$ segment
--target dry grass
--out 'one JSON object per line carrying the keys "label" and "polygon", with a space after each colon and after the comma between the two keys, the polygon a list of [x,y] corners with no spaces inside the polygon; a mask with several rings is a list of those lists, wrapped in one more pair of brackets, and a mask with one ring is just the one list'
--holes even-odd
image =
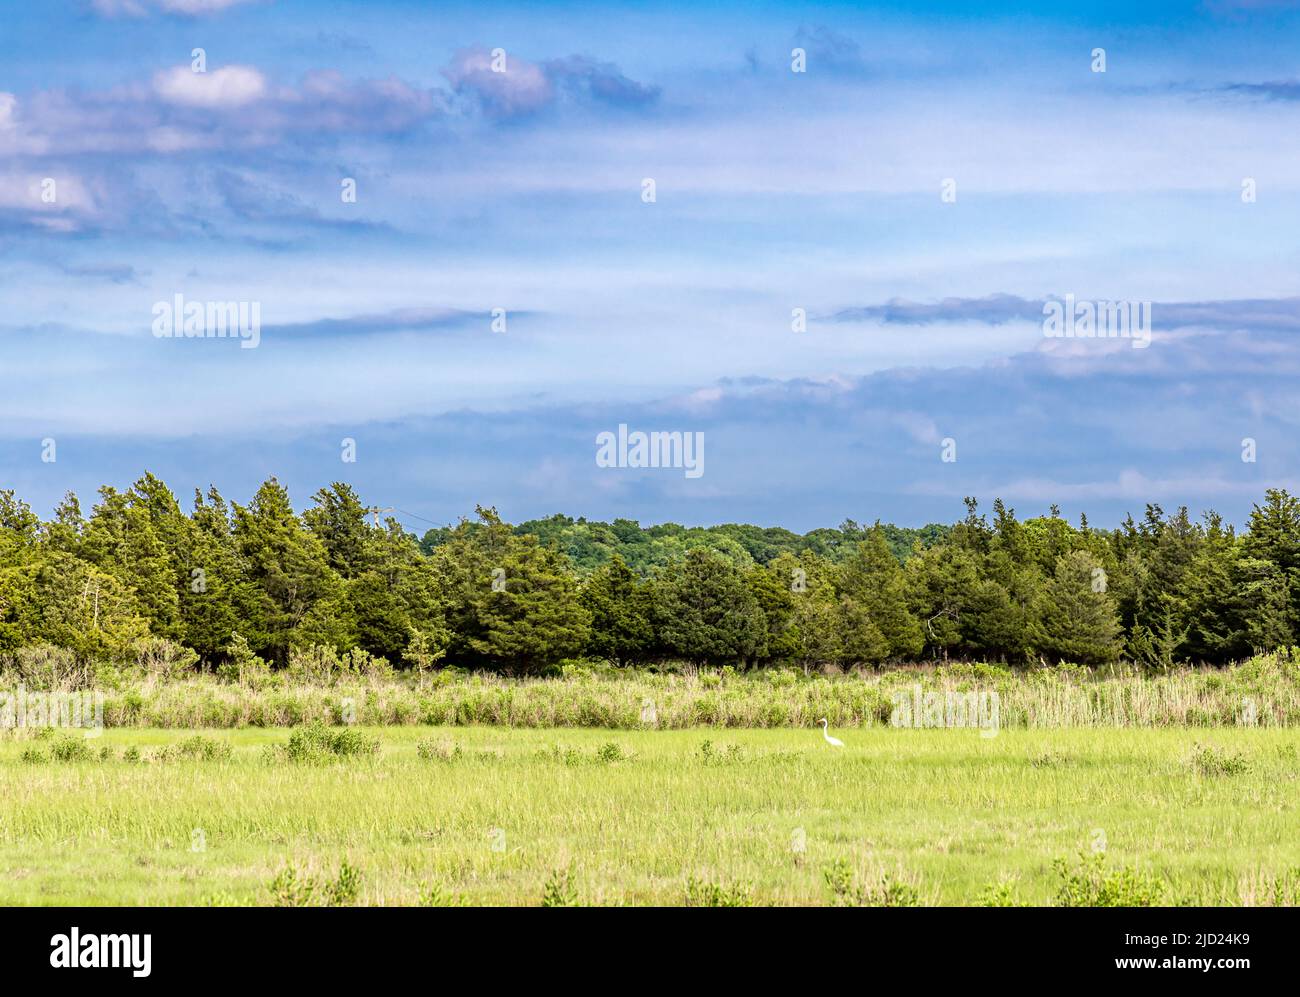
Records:
{"label": "dry grass", "polygon": [[558,677],[515,679],[445,670],[422,679],[408,674],[314,682],[285,674],[270,675],[255,688],[202,675],[163,681],[123,676],[111,687],[103,687],[107,727],[226,728],[287,726],[319,720],[328,724],[543,727],[597,727],[621,730],[694,728],[800,728],[814,726],[821,716],[841,728],[887,725],[898,696],[907,698],[916,687],[937,693],[997,693],[1001,728],[1300,727],[1300,665],[1292,654],[1271,654],[1225,669],[1187,669],[1164,674],[1144,673],[1132,668],[1095,672],[1067,667],[1015,671],[999,666],[960,664],[807,676],[794,669],[657,673],[597,666],[574,666]]}

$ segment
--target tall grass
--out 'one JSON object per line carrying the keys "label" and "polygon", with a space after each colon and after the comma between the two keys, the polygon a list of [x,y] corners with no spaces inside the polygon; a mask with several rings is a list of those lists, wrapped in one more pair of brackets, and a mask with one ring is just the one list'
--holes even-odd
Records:
{"label": "tall grass", "polygon": [[[809,728],[825,716],[835,728],[888,725],[897,696],[907,697],[915,687],[941,693],[997,693],[1001,728],[1300,727],[1300,651],[1260,655],[1234,667],[1149,673],[1130,666],[1095,672],[1068,666],[1027,670],[967,663],[807,676],[795,669],[765,669],[741,674],[731,669],[666,672],[622,670],[596,664],[570,666],[554,677],[514,679],[447,669],[424,677],[392,672],[363,676],[341,671],[314,678],[305,671],[272,674],[255,686],[202,675],[168,679],[124,673],[99,689],[105,694],[104,719],[108,727],[225,728],[286,726],[318,721],[326,724],[545,727],[597,727],[613,729],[756,728]],[[0,689],[15,689],[16,677],[8,674]]]}

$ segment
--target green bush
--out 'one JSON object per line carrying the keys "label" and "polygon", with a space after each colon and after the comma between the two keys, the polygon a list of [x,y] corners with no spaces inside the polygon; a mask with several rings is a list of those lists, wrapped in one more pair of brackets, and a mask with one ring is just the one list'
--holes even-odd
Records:
{"label": "green bush", "polygon": [[1015,889],[1014,884],[1008,881],[1002,881],[987,885],[977,901],[977,906],[986,907],[1029,907],[1029,904],[1020,900]]}
{"label": "green bush", "polygon": [[847,859],[839,859],[824,869],[824,879],[832,897],[832,906],[877,907],[913,907],[920,906],[919,892],[916,887],[897,876],[884,871],[870,882],[857,875]]}
{"label": "green bush", "polygon": [[1130,867],[1107,870],[1105,853],[1080,854],[1080,862],[1074,868],[1063,858],[1054,861],[1054,867],[1061,881],[1056,898],[1058,905],[1064,907],[1150,907],[1160,905],[1167,886],[1163,880]]}
{"label": "green bush", "polygon": [[294,729],[287,744],[281,748],[287,760],[294,762],[319,762],[344,758],[374,756],[379,751],[379,738],[355,728],[329,729],[318,721],[308,725]]}
{"label": "green bush", "polygon": [[345,859],[341,862],[337,876],[332,880],[313,876],[300,872],[293,864],[286,864],[267,886],[272,906],[289,907],[337,907],[354,905],[358,896],[362,882],[360,872]]}
{"label": "green bush", "polygon": [[56,761],[64,762],[87,761],[92,759],[93,755],[90,746],[84,737],[68,734],[61,734],[52,744],[50,750],[51,758]]}
{"label": "green bush", "polygon": [[597,750],[597,759],[602,762],[613,762],[623,760],[626,756],[621,746],[614,742],[606,742]]}
{"label": "green bush", "polygon": [[466,900],[462,895],[451,892],[437,884],[430,884],[420,895],[418,905],[424,907],[455,907],[466,906]]}
{"label": "green bush", "polygon": [[246,639],[235,633],[227,650],[227,660],[217,668],[218,678],[251,689],[262,689],[268,685],[270,678],[270,664],[254,653]]}
{"label": "green bush", "polygon": [[426,738],[417,742],[416,748],[417,756],[427,760],[440,760],[449,761],[461,757],[461,748],[447,738],[438,739]]}
{"label": "green bush", "polygon": [[727,885],[701,880],[691,876],[685,886],[684,905],[690,907],[744,907],[753,906],[751,886],[743,883]]}
{"label": "green bush", "polygon": [[1201,776],[1231,776],[1245,774],[1250,771],[1250,763],[1242,754],[1214,746],[1197,743],[1193,748],[1189,764]]}
{"label": "green bush", "polygon": [[541,907],[574,907],[579,906],[578,897],[572,869],[555,871],[545,884],[541,901]]}
{"label": "green bush", "polygon": [[170,743],[150,753],[148,757],[149,761],[162,763],[186,760],[211,762],[212,761],[228,761],[232,755],[232,749],[229,742],[196,734],[179,742]]}

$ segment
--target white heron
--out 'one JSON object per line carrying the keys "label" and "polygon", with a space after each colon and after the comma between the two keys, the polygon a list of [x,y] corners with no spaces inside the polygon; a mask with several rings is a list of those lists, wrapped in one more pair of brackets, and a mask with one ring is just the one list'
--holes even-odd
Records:
{"label": "white heron", "polygon": [[844,742],[828,733],[828,722],[826,718],[821,718],[819,721],[823,727],[823,736],[826,742],[833,747],[844,748]]}

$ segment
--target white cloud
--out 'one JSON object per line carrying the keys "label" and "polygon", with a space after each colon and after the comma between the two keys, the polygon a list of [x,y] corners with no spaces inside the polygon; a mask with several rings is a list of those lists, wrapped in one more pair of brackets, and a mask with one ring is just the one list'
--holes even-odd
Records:
{"label": "white cloud", "polygon": [[92,0],[92,7],[101,16],[113,18],[120,17],[145,17],[154,12],[159,12],[192,16],[199,16],[218,13],[230,8],[251,2],[253,0]]}
{"label": "white cloud", "polygon": [[[74,232],[82,228],[86,220],[100,213],[100,201],[105,194],[97,184],[63,170],[52,170],[45,174],[0,173],[0,212],[17,215],[33,226],[59,232]],[[54,201],[43,200],[46,179],[54,180]]]}
{"label": "white cloud", "polygon": [[159,0],[159,6],[166,11],[194,15],[214,13],[245,3],[251,2],[251,0]]}
{"label": "white cloud", "polygon": [[493,57],[486,48],[463,49],[456,53],[450,66],[443,70],[443,74],[457,91],[475,94],[491,112],[503,115],[526,114],[540,109],[553,99],[554,91],[550,81],[541,67],[516,56],[503,55],[504,68],[501,72],[493,69]]}
{"label": "white cloud", "polygon": [[262,98],[266,92],[266,80],[258,70],[250,66],[230,65],[207,72],[197,73],[187,66],[179,66],[157,73],[154,78],[154,89],[158,96],[168,103],[190,107],[213,108],[239,107]]}

